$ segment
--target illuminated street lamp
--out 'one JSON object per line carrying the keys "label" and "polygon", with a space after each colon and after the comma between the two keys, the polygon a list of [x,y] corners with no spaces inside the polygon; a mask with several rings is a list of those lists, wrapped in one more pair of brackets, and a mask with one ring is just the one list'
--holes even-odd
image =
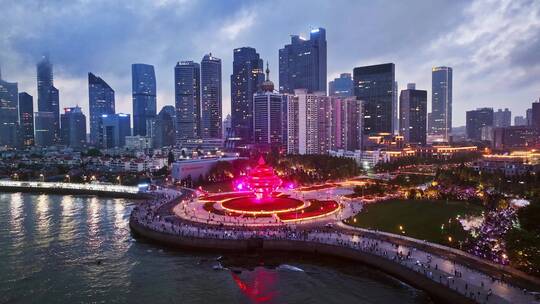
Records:
{"label": "illuminated street lamp", "polygon": [[69,174],[66,174],[65,176],[65,180],[69,183],[70,182],[70,178]]}
{"label": "illuminated street lamp", "polygon": [[41,182],[44,182],[44,175],[41,173],[39,176]]}

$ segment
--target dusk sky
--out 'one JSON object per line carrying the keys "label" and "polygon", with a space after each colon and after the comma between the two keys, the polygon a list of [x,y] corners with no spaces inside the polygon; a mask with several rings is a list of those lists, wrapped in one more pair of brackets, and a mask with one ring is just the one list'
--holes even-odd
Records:
{"label": "dusk sky", "polygon": [[390,62],[396,63],[396,78],[401,90],[410,82],[416,82],[417,88],[428,90],[428,103],[431,108],[431,66],[447,65],[454,68],[454,126],[465,125],[465,111],[479,107],[510,108],[512,115],[523,115],[532,102],[540,97],[540,1],[341,1],[204,1],[172,0],[118,1],[100,0],[58,1],[0,0],[2,15],[0,19],[0,66],[4,80],[19,83],[19,91],[27,91],[36,98],[36,63],[42,54],[48,53],[54,65],[55,86],[60,90],[60,107],[80,105],[88,116],[88,96],[87,73],[92,72],[101,77],[116,91],[117,112],[131,113],[131,63],[145,63],[155,65],[158,89],[158,112],[163,105],[174,105],[173,69],[177,61],[186,60],[200,61],[206,52],[222,59],[223,97],[223,118],[230,112],[230,80],[233,47],[253,46],[270,65],[271,79],[278,85],[278,49],[289,43],[291,33],[307,37],[311,28],[322,27],[327,29],[328,52],[328,81],[358,66]]}

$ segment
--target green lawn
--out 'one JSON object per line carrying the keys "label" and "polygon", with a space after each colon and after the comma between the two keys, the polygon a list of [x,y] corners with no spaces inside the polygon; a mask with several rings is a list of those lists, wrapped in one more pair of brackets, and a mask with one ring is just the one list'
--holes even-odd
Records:
{"label": "green lawn", "polygon": [[[466,202],[456,201],[404,200],[390,200],[386,201],[365,206],[363,211],[353,218],[347,220],[348,224],[365,228],[374,229],[407,236],[415,238],[452,246],[459,247],[459,243],[465,239],[466,233],[456,219],[457,215],[463,216],[470,215],[479,215],[482,210],[481,206]],[[448,236],[453,239],[449,242]],[[444,223],[444,229],[440,228]]]}

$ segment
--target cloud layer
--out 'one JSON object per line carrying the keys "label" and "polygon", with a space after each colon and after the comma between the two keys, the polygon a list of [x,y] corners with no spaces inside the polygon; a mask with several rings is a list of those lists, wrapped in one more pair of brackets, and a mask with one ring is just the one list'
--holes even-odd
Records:
{"label": "cloud layer", "polygon": [[106,80],[117,92],[117,110],[131,113],[131,85],[130,64],[140,62],[155,65],[158,84],[158,106],[174,104],[173,69],[178,60],[200,61],[204,54],[211,52],[223,61],[223,113],[230,113],[230,88],[229,77],[232,67],[232,50],[237,47],[252,46],[269,62],[273,80],[277,82],[278,49],[289,42],[289,34],[308,34],[311,27],[321,26],[327,28],[329,80],[343,72],[351,72],[355,66],[386,62],[396,62],[397,81],[402,89],[409,82],[417,82],[417,87],[431,91],[431,66],[446,65],[454,67],[454,125],[463,125],[466,110],[482,106],[511,108],[514,115],[522,115],[533,100],[540,96],[540,1],[487,0],[467,1],[307,1],[211,1],[165,0],[117,1],[97,0],[61,1],[0,0],[0,6],[5,13],[0,21],[0,62],[4,79],[19,82],[20,89],[36,96],[35,64],[42,54],[48,53],[54,64],[55,83],[60,90],[61,106],[82,105],[87,114],[88,99],[87,72],[93,72]]}

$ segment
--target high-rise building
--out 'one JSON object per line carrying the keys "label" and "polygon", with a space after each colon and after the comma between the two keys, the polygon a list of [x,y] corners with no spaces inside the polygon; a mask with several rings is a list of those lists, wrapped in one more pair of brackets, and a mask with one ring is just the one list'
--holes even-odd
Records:
{"label": "high-rise building", "polygon": [[232,129],[236,137],[238,137],[242,143],[251,143],[253,140],[253,96],[258,91],[260,84],[264,81],[263,66],[263,62],[259,55],[254,48],[248,47],[234,49],[233,54],[233,71],[231,77],[231,121]]}
{"label": "high-rise building", "polygon": [[295,89],[306,89],[309,93],[321,91],[326,93],[327,75],[327,53],[326,30],[322,28],[311,29],[309,41],[297,35],[291,35],[291,43],[284,46],[279,52],[279,91],[282,93],[288,93],[293,94]]}
{"label": "high-rise building", "polygon": [[157,110],[156,97],[156,79],[153,65],[143,64],[132,64],[132,87],[133,109],[133,135],[140,135],[142,136],[151,135]]}
{"label": "high-rise building", "polygon": [[540,130],[537,130],[529,126],[511,126],[513,127],[499,128],[495,128],[493,132],[493,148],[498,150],[511,149],[522,149],[535,148],[540,147]]}
{"label": "high-rise building", "polygon": [[283,112],[287,110],[285,108],[284,110],[283,95],[274,91],[274,84],[269,78],[269,70],[267,66],[266,73],[266,79],[260,86],[259,92],[255,93],[253,97],[253,125],[254,143],[261,146],[280,147],[283,145],[283,131],[282,129],[284,125],[283,119],[284,117]]}
{"label": "high-rise building", "polygon": [[[51,114],[40,115],[40,119],[42,118],[48,121],[52,116],[52,120],[49,125],[42,125],[40,130],[45,133],[49,134],[53,138],[49,145],[54,145],[60,141],[60,118],[59,95],[58,89],[54,87],[53,74],[53,66],[50,62],[48,57],[44,56],[41,61],[37,65],[37,76],[38,98],[38,112],[50,112]],[[44,130],[50,130],[47,132]]]}
{"label": "high-rise building", "polygon": [[448,142],[450,134],[452,130],[452,83],[453,71],[451,67],[436,67],[432,68],[432,102],[431,123],[431,127],[429,131],[430,135],[436,135],[440,136],[441,140]]}
{"label": "high-rise building", "polygon": [[181,140],[188,139],[194,139],[200,137],[201,97],[200,64],[192,61],[180,61],[175,67],[175,100],[177,139]]}
{"label": "high-rise building", "polygon": [[298,96],[294,95],[284,95],[287,96],[287,108],[286,131],[286,145],[288,154],[299,154],[299,100]]}
{"label": "high-rise building", "polygon": [[332,81],[329,82],[329,96],[342,97],[347,97],[354,96],[353,91],[353,82],[352,77],[350,73],[341,73],[340,77],[336,78]]}
{"label": "high-rise building", "polygon": [[526,118],[527,126],[532,126],[533,122],[532,124],[532,108],[530,108],[526,110]]}
{"label": "high-rise building", "polygon": [[533,102],[531,110],[531,125],[534,129],[539,130],[540,130],[540,98],[537,102]]}
{"label": "high-rise building", "polygon": [[503,109],[505,110],[499,109],[495,112],[494,113],[494,117],[493,126],[496,127],[507,127],[511,126],[511,111],[507,108]]}
{"label": "high-rise building", "polygon": [[18,84],[5,81],[0,78],[0,146],[12,148],[19,146],[19,142],[17,134],[18,130]]}
{"label": "high-rise building", "polygon": [[21,138],[22,144],[26,147],[34,145],[34,128],[33,97],[29,94],[25,92],[21,92],[19,95],[19,134]]}
{"label": "high-rise building", "polygon": [[515,116],[514,119],[514,126],[527,126],[527,121],[525,117],[523,116]]}
{"label": "high-rise building", "polygon": [[332,97],[332,144],[331,149],[334,150],[342,149],[348,151],[353,151],[361,149],[363,128],[362,127],[362,101],[358,100],[354,97]]}
{"label": "high-rise building", "polygon": [[395,65],[391,63],[368,66],[354,68],[353,74],[354,80],[354,92],[357,99],[363,101],[364,134],[393,133],[394,116],[393,103],[394,105],[395,75]]}
{"label": "high-rise building", "polygon": [[55,114],[52,112],[35,112],[34,115],[35,145],[41,147],[47,147],[51,146],[55,144],[55,137],[54,132],[51,127],[54,123],[55,119]]}
{"label": "high-rise building", "polygon": [[82,112],[81,107],[75,106],[77,107],[71,107],[65,108],[63,114],[61,114],[61,137],[62,143],[71,148],[80,149],[86,146],[86,116]]}
{"label": "high-rise building", "polygon": [[201,62],[201,115],[201,132],[202,138],[221,138],[222,134],[222,88],[221,65],[221,59],[214,57],[211,53],[204,56]]}
{"label": "high-rise building", "polygon": [[427,91],[423,90],[417,90],[414,84],[408,84],[407,90],[402,90],[400,96],[400,134],[404,136],[405,143],[421,145],[426,145],[426,134],[427,114]]}
{"label": "high-rise building", "polygon": [[175,145],[176,137],[176,127],[175,129],[176,121],[176,112],[175,107],[171,106],[164,106],[160,111],[156,118],[156,122],[154,138],[153,143],[154,147],[158,148],[165,147],[172,147]]}
{"label": "high-rise building", "polygon": [[332,147],[332,123],[331,98],[327,96],[322,92],[309,93],[304,89],[299,89],[295,90],[296,98],[288,101],[288,114],[287,123],[289,127],[287,149],[289,153],[308,154],[326,154]]}
{"label": "high-rise building", "polygon": [[118,114],[103,114],[101,120],[100,124],[101,128],[100,135],[100,143],[103,148],[110,148],[121,147],[125,146],[126,142],[126,137],[131,135],[130,120],[130,115],[128,114],[116,113]]}
{"label": "high-rise building", "polygon": [[97,144],[99,140],[99,132],[100,128],[99,124],[102,114],[115,114],[115,92],[102,78],[98,77],[92,73],[88,73],[89,103],[90,127],[90,142],[93,144]]}
{"label": "high-rise building", "polygon": [[486,126],[493,126],[493,117],[494,117],[492,108],[477,108],[479,109],[468,111],[466,113],[466,127],[467,139],[475,141],[480,141],[482,137],[482,128]]}
{"label": "high-rise building", "polygon": [[398,83],[396,80],[394,83],[393,93],[392,112],[392,127],[393,133],[394,135],[398,135],[400,131],[399,128],[400,123],[399,121],[399,117],[398,112],[399,114],[398,94]]}

